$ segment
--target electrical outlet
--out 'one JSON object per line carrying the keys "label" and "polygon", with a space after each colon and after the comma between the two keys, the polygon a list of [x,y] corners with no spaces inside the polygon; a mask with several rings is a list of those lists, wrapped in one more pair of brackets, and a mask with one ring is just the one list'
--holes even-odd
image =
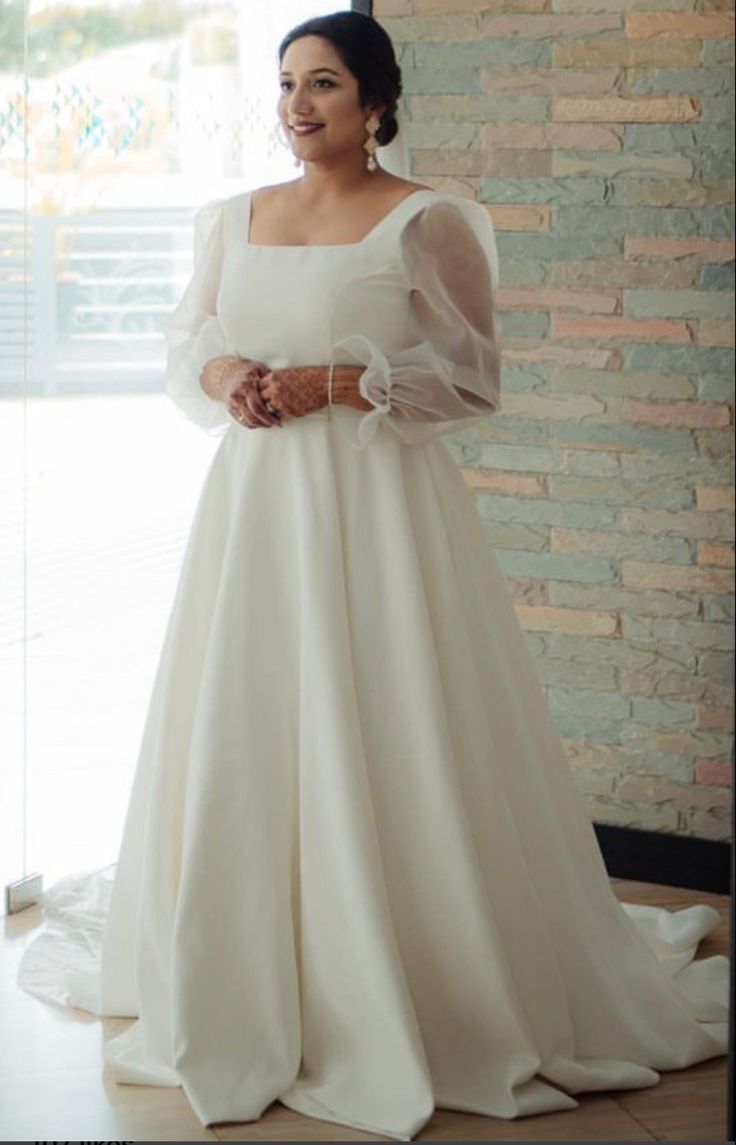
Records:
{"label": "electrical outlet", "polygon": [[40,902],[43,894],[43,876],[39,874],[32,874],[5,885],[5,906],[7,914],[14,914]]}

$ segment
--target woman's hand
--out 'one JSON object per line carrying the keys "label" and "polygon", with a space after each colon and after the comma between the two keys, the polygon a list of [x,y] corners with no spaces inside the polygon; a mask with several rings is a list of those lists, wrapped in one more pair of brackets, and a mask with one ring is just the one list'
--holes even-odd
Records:
{"label": "woman's hand", "polygon": [[260,393],[270,407],[285,417],[298,417],[307,415],[325,406],[328,400],[327,389],[329,370],[324,366],[307,366],[277,369],[269,372],[259,380]]}
{"label": "woman's hand", "polygon": [[282,424],[280,414],[268,409],[258,389],[259,381],[269,374],[269,367],[263,363],[234,356],[214,358],[207,362],[200,376],[201,387],[213,398],[223,401],[231,415],[241,424],[249,428],[269,427]]}

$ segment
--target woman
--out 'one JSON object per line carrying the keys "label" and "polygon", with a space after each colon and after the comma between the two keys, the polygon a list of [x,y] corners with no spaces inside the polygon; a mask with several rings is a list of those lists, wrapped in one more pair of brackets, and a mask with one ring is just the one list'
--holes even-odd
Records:
{"label": "woman", "polygon": [[[201,426],[226,430],[197,510],[151,703],[107,918],[101,960],[67,978],[64,1000],[94,1011],[140,1018],[105,1048],[118,1082],[182,1086],[203,1124],[257,1119],[274,1099],[304,1114],[406,1141],[416,1136],[437,1106],[507,1118],[576,1106],[575,1092],[656,1085],[659,1073],[726,1052],[725,958],[691,963],[697,942],[717,921],[716,911],[701,907],[685,918],[619,905],[610,887],[497,563],[458,468],[439,437],[499,409],[499,353],[492,312],[497,273],[492,227],[483,207],[387,174],[373,154],[394,135],[400,76],[387,35],[368,17],[341,12],[301,25],[282,43],[280,120],[305,173],[291,183],[236,196],[199,213],[195,276],[170,326],[169,393]],[[25,986],[33,989],[32,957],[27,956]]]}

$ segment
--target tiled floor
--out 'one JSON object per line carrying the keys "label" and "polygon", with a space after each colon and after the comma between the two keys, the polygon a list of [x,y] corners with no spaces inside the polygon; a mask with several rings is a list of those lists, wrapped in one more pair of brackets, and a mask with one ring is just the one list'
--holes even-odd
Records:
{"label": "tiled floor", "polygon": [[[301,1140],[384,1140],[362,1132],[300,1116],[275,1101],[257,1122],[201,1127],[181,1090],[115,1084],[102,1065],[103,1040],[127,1025],[127,1019],[96,1019],[84,1013],[48,1006],[21,991],[14,982],[19,956],[41,921],[40,906],[3,919],[4,936],[0,948],[0,1140],[22,1139],[198,1141]],[[418,1140],[537,1141],[578,1141],[725,1140],[727,1059],[723,1057],[681,1071],[664,1073],[660,1084],[652,1089],[582,1095],[577,1110],[508,1121],[438,1109]],[[673,909],[700,901],[712,904],[721,912],[721,926],[701,943],[699,957],[728,952],[728,901],[725,897],[615,880],[614,887],[621,900],[667,906]]]}

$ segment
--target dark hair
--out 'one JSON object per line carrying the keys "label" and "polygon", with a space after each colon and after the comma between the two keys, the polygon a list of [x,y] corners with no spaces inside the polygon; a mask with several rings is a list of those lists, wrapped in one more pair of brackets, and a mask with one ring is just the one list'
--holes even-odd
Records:
{"label": "dark hair", "polygon": [[287,33],[279,46],[278,55],[281,62],[288,47],[295,41],[306,36],[319,36],[329,41],[337,51],[345,65],[357,80],[361,106],[384,105],[380,127],[375,136],[380,145],[387,145],[396,135],[399,129],[396,117],[397,105],[402,89],[401,71],[397,63],[391,39],[378,22],[371,17],[355,11],[341,11],[310,19],[300,24]]}

